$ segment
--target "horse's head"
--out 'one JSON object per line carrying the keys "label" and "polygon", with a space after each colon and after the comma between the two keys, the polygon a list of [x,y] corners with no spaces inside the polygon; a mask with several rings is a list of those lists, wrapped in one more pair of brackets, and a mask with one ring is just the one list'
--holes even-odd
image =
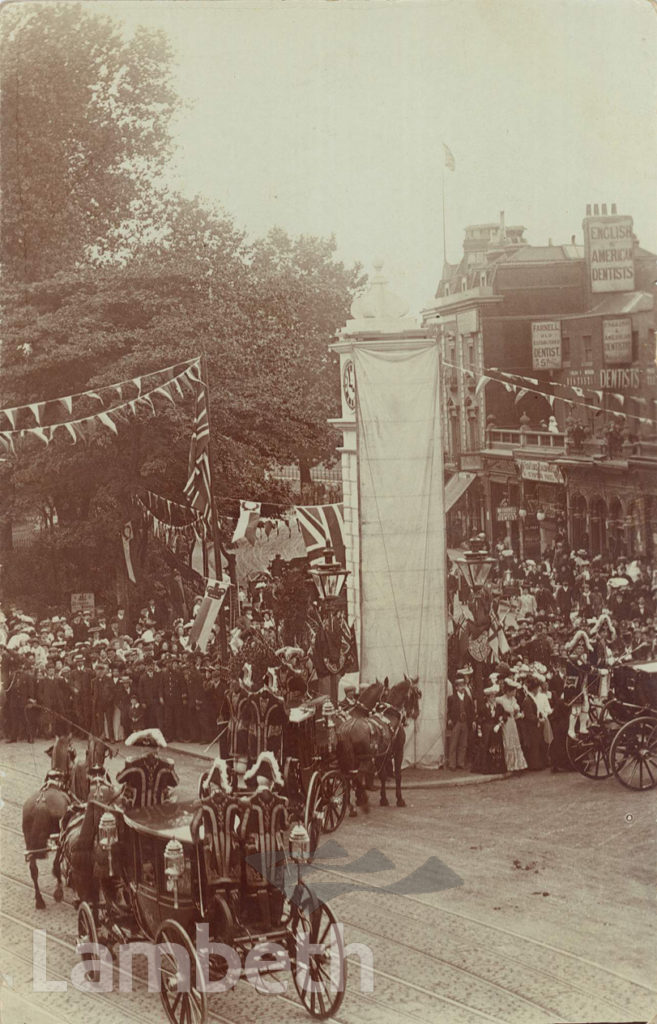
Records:
{"label": "horse's head", "polygon": [[405,674],[403,680],[392,687],[387,696],[387,703],[393,707],[403,711],[408,719],[415,720],[419,714],[419,704],[421,696],[421,692],[418,686],[418,677],[410,678]]}
{"label": "horse's head", "polygon": [[358,703],[367,710],[371,711],[387,692],[389,687],[389,681],[387,676],[383,681],[376,679],[374,683],[370,684],[360,691],[358,695]]}
{"label": "horse's head", "polygon": [[408,683],[409,687],[406,699],[404,703],[404,708],[407,718],[411,720],[416,720],[419,715],[422,692],[418,686],[419,677],[410,678],[405,673],[404,681]]}
{"label": "horse's head", "polygon": [[114,754],[113,749],[107,745],[104,741],[96,737],[89,735],[85,757],[86,770],[90,771],[103,769],[105,760],[108,754],[111,758]]}
{"label": "horse's head", "polygon": [[69,779],[71,766],[76,757],[76,753],[71,744],[71,737],[69,733],[63,736],[57,736],[54,742],[46,751],[46,755],[51,757],[51,772],[58,772],[64,779]]}

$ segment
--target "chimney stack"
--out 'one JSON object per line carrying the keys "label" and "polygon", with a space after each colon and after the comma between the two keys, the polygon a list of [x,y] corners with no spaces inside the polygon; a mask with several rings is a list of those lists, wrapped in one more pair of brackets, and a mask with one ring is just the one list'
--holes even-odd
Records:
{"label": "chimney stack", "polygon": [[573,234],[571,237],[571,245],[573,245],[573,247],[576,243],[576,236]]}
{"label": "chimney stack", "polygon": [[605,203],[606,204],[602,204],[601,211],[603,216],[606,216],[607,214],[607,204]]}
{"label": "chimney stack", "polygon": [[587,204],[586,207],[586,216],[589,217],[591,216],[591,204]]}
{"label": "chimney stack", "polygon": [[616,216],[617,212],[617,204],[612,202],[611,207],[611,214]]}
{"label": "chimney stack", "polygon": [[594,204],[594,208],[593,206],[594,211],[594,215],[597,216],[599,215],[599,204]]}

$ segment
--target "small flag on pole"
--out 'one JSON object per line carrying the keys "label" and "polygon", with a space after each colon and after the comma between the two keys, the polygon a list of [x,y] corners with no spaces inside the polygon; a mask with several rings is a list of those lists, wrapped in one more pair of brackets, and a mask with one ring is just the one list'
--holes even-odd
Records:
{"label": "small flag on pole", "polygon": [[189,635],[189,646],[191,650],[198,649],[205,653],[211,633],[229,590],[229,583],[212,579],[207,583],[205,594],[200,605]]}
{"label": "small flag on pole", "polygon": [[455,171],[455,159],[449,147],[444,143],[443,144],[444,151],[445,157],[445,167],[451,171]]}
{"label": "small flag on pole", "polygon": [[207,571],[203,575],[213,575],[216,571],[216,566],[213,535],[211,482],[209,455],[209,442],[210,438],[206,388],[202,382],[197,386],[195,416],[189,456],[188,479],[183,491],[191,507],[198,512],[199,516],[205,523],[204,550],[204,559]]}

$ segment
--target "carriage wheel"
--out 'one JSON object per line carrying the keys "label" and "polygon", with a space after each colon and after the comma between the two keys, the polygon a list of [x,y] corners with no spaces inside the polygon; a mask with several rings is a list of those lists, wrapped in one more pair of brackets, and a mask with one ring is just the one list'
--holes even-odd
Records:
{"label": "carriage wheel", "polygon": [[609,758],[609,750],[611,743],[611,737],[609,733],[602,725],[590,725],[588,734],[579,734],[575,740],[569,735],[566,739],[566,752],[572,767],[587,778],[598,780],[607,778],[611,773]]}
{"label": "carriage wheel", "polygon": [[338,828],[344,819],[348,807],[349,797],[348,782],[341,770],[332,770],[322,775],[319,792],[317,808],[322,818],[322,831],[326,833],[332,833]]}
{"label": "carriage wheel", "polygon": [[653,717],[642,717],[634,720],[621,727],[615,737],[611,747],[610,760],[614,775],[622,785],[635,790],[648,790],[657,786],[657,720]]}
{"label": "carriage wheel", "polygon": [[[165,1011],[172,1024],[204,1024],[207,1014],[207,999],[202,969],[191,941],[187,933],[178,922],[168,919],[162,923],[155,937],[160,949],[160,992]],[[180,950],[181,946],[188,958],[180,957]]]}
{"label": "carriage wheel", "polygon": [[304,825],[308,833],[310,841],[310,860],[313,860],[320,839],[322,828],[322,821],[320,809],[320,791],[321,777],[319,771],[314,771],[309,781],[304,807]]}
{"label": "carriage wheel", "polygon": [[292,903],[292,913],[288,929],[289,949],[294,985],[306,1010],[315,1018],[321,1020],[327,1019],[339,1009],[345,994],[347,971],[342,931],[328,905],[323,902],[304,883],[296,888]]}
{"label": "carriage wheel", "polygon": [[[100,955],[97,929],[91,906],[84,901],[79,904],[77,922],[77,940],[78,946],[84,944],[91,945],[94,949],[80,953],[80,958],[83,963],[99,962]],[[100,981],[100,970],[87,970],[86,979],[91,983],[96,983]]]}

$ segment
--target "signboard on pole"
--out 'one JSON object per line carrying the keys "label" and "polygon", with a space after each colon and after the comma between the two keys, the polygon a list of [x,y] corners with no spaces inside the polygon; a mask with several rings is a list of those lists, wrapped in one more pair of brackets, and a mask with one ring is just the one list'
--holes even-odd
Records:
{"label": "signboard on pole", "polygon": [[517,508],[512,506],[498,506],[496,509],[496,521],[501,522],[516,521],[518,518]]}
{"label": "signboard on pole", "polygon": [[612,365],[632,362],[632,325],[630,317],[603,319],[603,347],[605,364]]}
{"label": "signboard on pole", "polygon": [[634,291],[633,224],[632,218],[628,216],[604,216],[585,219],[588,264],[589,268],[591,292],[599,292]]}
{"label": "signboard on pole", "polygon": [[201,602],[189,635],[189,649],[194,650],[199,648],[202,652],[206,651],[216,620],[224,602],[230,586],[230,582],[213,579],[208,579],[205,594]]}
{"label": "signboard on pole", "polygon": [[531,323],[532,345],[532,363],[533,369],[560,369],[562,365],[561,330],[561,321],[537,321]]}
{"label": "signboard on pole", "polygon": [[95,597],[94,593],[86,593],[78,592],[76,593],[71,593],[71,611],[73,615],[78,612],[87,613],[93,616],[95,609]]}

